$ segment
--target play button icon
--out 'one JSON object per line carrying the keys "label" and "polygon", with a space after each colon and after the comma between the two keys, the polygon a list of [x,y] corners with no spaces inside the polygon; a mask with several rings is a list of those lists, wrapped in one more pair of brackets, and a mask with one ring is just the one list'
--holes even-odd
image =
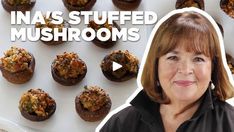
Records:
{"label": "play button icon", "polygon": [[112,64],[112,71],[115,71],[121,68],[123,68],[121,67],[123,66],[118,63],[113,61]]}

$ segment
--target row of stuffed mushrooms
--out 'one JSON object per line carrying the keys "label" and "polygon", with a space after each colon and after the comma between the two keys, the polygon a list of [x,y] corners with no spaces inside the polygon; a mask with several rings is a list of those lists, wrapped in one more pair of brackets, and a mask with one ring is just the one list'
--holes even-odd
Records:
{"label": "row of stuffed mushrooms", "polygon": [[[83,120],[93,122],[98,121],[104,118],[109,112],[111,108],[112,103],[110,98],[108,94],[101,88],[97,86],[85,86],[83,91],[78,95],[75,98],[75,107],[76,111],[78,114]],[[27,119],[33,121],[43,121],[49,118],[55,113],[56,109],[56,101],[47,93],[41,89],[37,88],[38,89],[30,89],[24,93],[22,95],[19,102],[19,110],[22,116]]]}
{"label": "row of stuffed mushrooms", "polygon": [[[9,12],[14,11],[23,11],[21,12],[29,11],[33,8],[36,2],[36,0],[1,0],[2,5],[5,10]],[[96,0],[62,0],[63,3],[66,8],[70,11],[86,11],[91,10],[94,5],[96,2]],[[113,4],[117,7],[123,10],[132,10],[136,8],[140,5],[141,1],[142,0],[112,0]],[[186,7],[196,7],[201,9],[204,10],[205,8],[204,0],[177,0],[175,5],[176,9],[178,9]],[[231,17],[234,18],[234,0],[220,0],[220,8],[227,14]]]}
{"label": "row of stuffed mushrooms", "polygon": [[[2,5],[5,10],[9,12],[14,11],[20,11],[24,12],[29,11],[33,8],[36,2],[36,0],[1,0]],[[97,0],[62,0],[63,3],[66,8],[70,11],[86,11],[91,10],[94,5],[95,5],[96,1]],[[113,4],[117,7],[124,10],[132,10],[138,7],[141,2],[141,0],[112,0]]]}
{"label": "row of stuffed mushrooms", "polygon": [[[4,53],[4,57],[0,58],[0,69],[4,78],[10,82],[17,84],[21,84],[29,81],[32,77],[34,72],[35,66],[35,59],[32,53],[29,52],[22,48],[12,47]],[[100,66],[102,71],[106,78],[112,81],[121,82],[126,81],[132,78],[137,76],[138,71],[139,67],[139,62],[137,58],[127,50],[113,50],[110,54],[106,55],[102,61]],[[63,85],[68,86],[74,85],[81,81],[85,76],[87,72],[87,67],[84,61],[79,57],[77,53],[71,52],[64,52],[63,54],[57,55],[51,65],[51,71],[53,79],[57,82]],[[113,70],[113,64],[114,62],[123,66],[117,70]]]}

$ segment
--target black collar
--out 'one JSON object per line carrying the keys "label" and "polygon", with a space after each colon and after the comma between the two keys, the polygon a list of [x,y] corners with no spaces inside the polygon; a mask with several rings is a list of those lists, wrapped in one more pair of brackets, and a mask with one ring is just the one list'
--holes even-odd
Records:
{"label": "black collar", "polygon": [[200,105],[198,109],[194,114],[191,119],[191,120],[195,120],[196,119],[203,114],[208,111],[214,109],[214,106],[213,101],[217,100],[216,99],[216,97],[212,95],[212,91],[209,87],[201,98],[201,100],[202,100]]}
{"label": "black collar", "polygon": [[[151,100],[147,95],[144,90],[141,90],[137,95],[130,103],[133,106],[142,114],[142,120],[146,122],[151,123],[155,122],[155,119],[160,121],[157,123],[163,123],[159,120],[161,120],[161,116],[159,110],[160,104]],[[190,120],[195,120],[201,115],[208,111],[213,109],[214,108],[213,101],[215,99],[213,95],[212,97],[212,91],[209,87],[201,98],[201,103],[198,109],[195,113]]]}

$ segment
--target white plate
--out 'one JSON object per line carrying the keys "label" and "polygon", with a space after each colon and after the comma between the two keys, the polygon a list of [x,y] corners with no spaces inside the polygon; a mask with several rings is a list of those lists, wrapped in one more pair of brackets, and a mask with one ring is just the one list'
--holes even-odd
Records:
{"label": "white plate", "polygon": [[27,132],[17,124],[6,119],[0,117],[0,132]]}

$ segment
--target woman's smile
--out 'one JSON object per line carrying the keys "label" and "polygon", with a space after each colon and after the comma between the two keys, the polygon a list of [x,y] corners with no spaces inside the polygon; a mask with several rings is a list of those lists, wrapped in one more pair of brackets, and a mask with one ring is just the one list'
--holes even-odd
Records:
{"label": "woman's smile", "polygon": [[175,84],[181,87],[187,87],[192,85],[196,82],[195,81],[185,80],[178,80],[173,82],[175,83]]}

